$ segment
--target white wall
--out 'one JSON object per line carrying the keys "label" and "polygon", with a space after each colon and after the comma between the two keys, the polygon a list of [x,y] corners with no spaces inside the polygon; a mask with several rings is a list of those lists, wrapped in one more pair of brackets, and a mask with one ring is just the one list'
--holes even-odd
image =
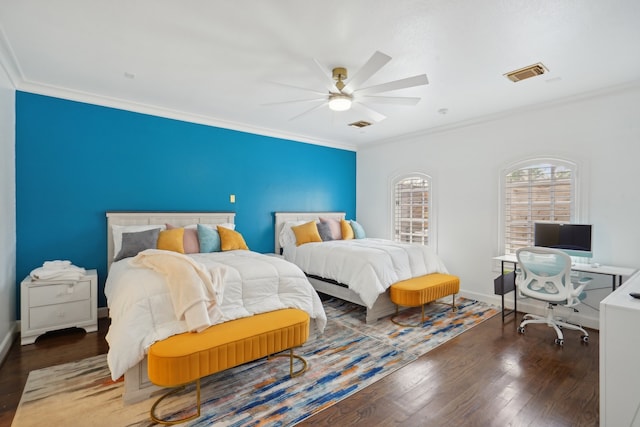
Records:
{"label": "white wall", "polygon": [[0,207],[0,362],[4,359],[12,342],[13,333],[16,326],[16,270],[16,213],[15,184],[15,90],[4,70],[0,66]]}
{"label": "white wall", "polygon": [[[544,106],[507,115],[480,123],[416,136],[360,150],[357,156],[357,216],[369,236],[390,238],[392,234],[391,197],[390,181],[396,175],[411,172],[422,172],[433,177],[433,206],[437,221],[437,242],[433,242],[452,274],[460,276],[463,295],[499,304],[499,298],[493,294],[493,279],[499,274],[491,258],[499,254],[499,182],[501,169],[515,161],[534,156],[558,156],[576,161],[580,167],[584,210],[580,220],[594,224],[594,262],[640,268],[640,123],[640,83],[625,87],[576,100]],[[582,316],[587,316],[586,326],[597,327],[599,299],[606,295],[606,291],[594,291],[589,297],[595,309],[581,309]],[[610,277],[597,276],[595,287],[606,286],[612,282]]]}

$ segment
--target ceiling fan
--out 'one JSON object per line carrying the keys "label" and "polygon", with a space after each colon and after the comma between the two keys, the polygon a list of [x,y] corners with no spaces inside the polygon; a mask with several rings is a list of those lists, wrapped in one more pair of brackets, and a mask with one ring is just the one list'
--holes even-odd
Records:
{"label": "ceiling fan", "polygon": [[319,62],[314,59],[310,61],[310,68],[324,85],[326,92],[307,88],[278,83],[282,85],[315,93],[320,96],[313,98],[271,103],[263,105],[271,105],[312,102],[318,104],[289,119],[293,120],[327,106],[334,111],[344,111],[354,108],[362,111],[377,122],[383,120],[387,117],[371,108],[368,104],[378,104],[415,105],[420,101],[420,97],[388,96],[376,96],[376,94],[429,84],[426,74],[418,75],[368,87],[360,87],[393,58],[377,50],[362,67],[350,78],[347,69],[343,67],[332,68],[331,72]]}

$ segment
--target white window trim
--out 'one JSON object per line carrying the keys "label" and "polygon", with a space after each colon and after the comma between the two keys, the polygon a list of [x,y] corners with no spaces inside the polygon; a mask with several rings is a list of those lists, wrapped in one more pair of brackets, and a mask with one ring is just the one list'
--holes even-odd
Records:
{"label": "white window trim", "polygon": [[419,177],[428,181],[429,183],[429,199],[428,203],[429,219],[429,239],[428,246],[437,252],[437,244],[438,240],[437,235],[437,215],[435,210],[433,201],[436,193],[436,186],[434,177],[422,172],[410,172],[396,175],[391,178],[389,182],[390,206],[390,217],[389,240],[394,240],[395,236],[395,187],[398,182],[405,179],[415,177]]}
{"label": "white window trim", "polygon": [[574,203],[571,221],[575,223],[589,223],[588,212],[587,214],[588,198],[584,190],[587,186],[583,179],[586,175],[585,168],[580,162],[559,157],[553,156],[541,156],[539,157],[532,157],[514,162],[510,163],[501,169],[499,178],[498,235],[498,250],[497,255],[503,255],[505,252],[505,229],[504,225],[505,217],[505,177],[515,170],[541,163],[551,163],[569,167],[573,170],[574,182],[573,192],[572,196],[576,202]]}

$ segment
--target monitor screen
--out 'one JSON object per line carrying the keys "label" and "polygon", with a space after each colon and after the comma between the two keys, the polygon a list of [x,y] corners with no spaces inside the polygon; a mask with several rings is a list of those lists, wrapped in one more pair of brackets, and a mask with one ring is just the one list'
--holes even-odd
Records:
{"label": "monitor screen", "polygon": [[592,257],[592,252],[591,243],[592,225],[588,224],[547,223],[534,223],[534,245],[544,247],[554,248],[562,250],[572,256],[581,257]]}

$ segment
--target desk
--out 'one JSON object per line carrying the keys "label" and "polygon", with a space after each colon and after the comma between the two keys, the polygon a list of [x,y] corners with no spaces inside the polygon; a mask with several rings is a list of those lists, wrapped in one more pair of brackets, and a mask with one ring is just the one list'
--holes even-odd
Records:
{"label": "desk", "polygon": [[[586,264],[578,263],[571,266],[571,271],[584,272],[592,274],[599,274],[611,276],[612,280],[612,291],[615,291],[617,287],[621,285],[623,280],[623,276],[632,276],[637,270],[633,268],[612,266],[602,265],[596,268],[591,264]],[[500,294],[497,288],[499,284],[498,279],[496,279],[496,285],[495,293],[502,295],[502,314],[503,322],[505,317],[513,312],[515,318],[517,295],[515,288],[513,288],[514,294],[514,310],[505,312],[504,305],[504,294],[510,292],[511,288],[508,284],[504,287],[505,269],[505,263],[512,264],[515,271],[517,263],[517,258],[514,253],[513,255],[505,255],[494,257],[493,260],[500,261],[501,265],[502,280],[503,286]]]}
{"label": "desk", "polygon": [[629,292],[640,292],[640,272],[626,280],[624,284],[600,302],[599,369],[600,426],[640,426],[640,371],[637,367],[640,357],[640,300],[630,297]]}

